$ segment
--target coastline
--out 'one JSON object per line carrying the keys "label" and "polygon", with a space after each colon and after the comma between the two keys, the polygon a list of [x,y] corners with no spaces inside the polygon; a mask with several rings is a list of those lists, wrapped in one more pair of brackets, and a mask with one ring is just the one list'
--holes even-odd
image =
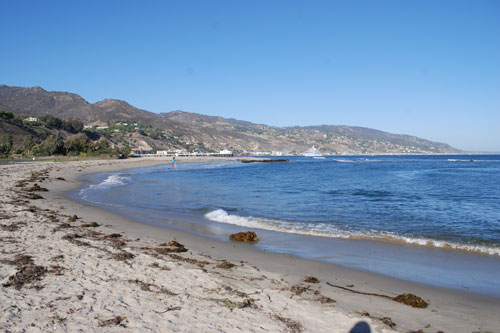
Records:
{"label": "coastline", "polygon": [[[48,265],[51,257],[37,254],[34,249],[48,247],[56,248],[63,253],[70,246],[78,258],[84,257],[92,263],[124,270],[129,266],[142,273],[142,282],[158,285],[165,283],[156,275],[162,270],[135,262],[152,260],[169,267],[164,271],[186,281],[177,281],[177,297],[180,309],[146,317],[141,313],[145,305],[140,303],[143,298],[155,306],[164,307],[165,299],[150,291],[143,290],[131,283],[118,294],[133,294],[140,308],[129,306],[124,310],[128,329],[151,328],[160,327],[183,330],[190,329],[231,331],[237,327],[251,331],[297,329],[301,326],[304,331],[331,331],[346,332],[359,322],[366,322],[377,332],[394,330],[381,318],[390,317],[397,331],[438,331],[469,332],[481,330],[493,330],[500,326],[500,320],[496,318],[500,305],[500,299],[470,293],[427,286],[331,264],[297,258],[291,255],[263,252],[250,245],[215,241],[176,230],[142,224],[104,210],[73,201],[63,196],[66,192],[81,186],[80,178],[85,174],[107,172],[139,167],[147,167],[171,162],[170,158],[147,158],[130,160],[90,161],[59,163],[43,162],[1,166],[4,176],[11,172],[9,181],[13,182],[16,174],[27,179],[32,171],[48,169],[48,179],[36,182],[49,191],[39,193],[44,199],[15,204],[2,202],[3,210],[20,218],[26,212],[25,208],[33,204],[41,211],[48,209],[60,216],[79,216],[73,227],[53,233],[50,244],[45,239],[31,238],[29,254]],[[63,234],[86,233],[80,225],[91,222],[105,225],[94,229],[100,232],[123,233],[127,239],[142,239],[128,242],[121,251],[135,254],[129,262],[110,259],[96,248],[79,246],[60,238]],[[96,311],[100,319],[75,320],[79,311],[88,311],[87,307],[66,315],[66,319],[53,325],[61,330],[97,326],[104,320],[120,315],[115,308],[122,308],[109,286],[110,282],[87,286],[87,291],[98,287],[106,291],[96,303],[105,303],[105,297],[109,297],[109,304],[100,312]],[[185,245],[198,264],[187,263],[166,256],[156,257],[140,249],[173,239]],[[47,287],[40,290],[2,288],[1,304],[14,304],[19,308],[27,307],[19,297],[39,293],[50,294],[41,296],[47,300],[58,290],[57,298],[64,294],[55,286],[51,294]],[[393,297],[403,293],[414,293],[430,303],[428,309],[418,309],[379,297],[358,294],[330,286],[335,285],[361,292],[383,294]],[[1,321],[8,325],[4,329],[31,326],[23,312],[7,311]],[[33,229],[12,232],[2,231],[2,237],[28,237]],[[253,297],[254,301],[247,301],[250,297],[238,297],[221,286],[231,282],[230,290],[246,289],[244,293]],[[16,271],[11,267],[3,267],[1,272],[2,284]],[[47,234],[56,224],[38,224],[36,232]],[[238,265],[230,269],[216,268],[214,264],[226,260]],[[2,251],[2,260],[12,259],[13,250],[4,245]],[[202,290],[195,296],[186,297],[185,285]],[[35,325],[47,324],[49,316],[38,310],[40,322]],[[314,276],[320,280],[319,284],[304,283],[305,276]],[[178,158],[178,163],[202,161],[194,158]],[[90,280],[88,273],[75,277],[79,282]],[[79,263],[65,260],[68,272]],[[220,299],[235,296],[232,307]],[[318,301],[320,295],[337,301],[332,303]],[[80,300],[73,297],[68,308],[74,309]],[[213,320],[212,326],[200,326],[208,319]],[[214,294],[219,294],[219,301],[208,300]],[[202,267],[198,265],[203,260],[213,262]],[[169,279],[166,288],[175,284],[175,279]],[[212,314],[214,307],[224,315]],[[49,273],[42,282],[54,278]],[[247,326],[257,322],[263,327]],[[14,198],[15,194],[10,192],[6,198]],[[297,286],[306,287],[299,294]],[[16,222],[15,216],[8,221],[12,224]],[[202,291],[211,285],[210,293]],[[237,306],[247,300],[246,306]],[[187,300],[191,298],[199,298],[193,302]],[[30,218],[37,218],[35,211]],[[55,180],[61,176],[66,180]]]}

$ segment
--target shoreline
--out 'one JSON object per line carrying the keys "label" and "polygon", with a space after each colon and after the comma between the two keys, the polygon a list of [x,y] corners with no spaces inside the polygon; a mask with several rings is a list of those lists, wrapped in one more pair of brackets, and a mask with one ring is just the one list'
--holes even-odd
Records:
{"label": "shoreline", "polygon": [[[156,244],[174,239],[183,244],[199,256],[243,264],[245,268],[252,270],[251,274],[259,274],[272,277],[276,281],[262,290],[275,290],[277,285],[288,285],[288,290],[279,290],[275,293],[284,299],[286,308],[299,308],[305,304],[312,307],[317,307],[317,303],[311,304],[315,292],[336,301],[335,305],[321,304],[319,311],[324,314],[333,312],[345,320],[349,319],[348,325],[336,326],[337,331],[341,332],[359,322],[366,322],[377,332],[384,330],[393,330],[379,318],[391,317],[397,331],[407,331],[411,330],[469,332],[476,330],[490,330],[500,326],[500,320],[495,317],[500,308],[500,299],[492,297],[424,285],[326,263],[303,259],[286,254],[264,252],[248,244],[221,242],[190,234],[186,232],[143,224],[110,212],[66,198],[64,194],[71,190],[81,186],[80,178],[85,174],[110,172],[139,167],[147,167],[171,162],[170,158],[153,160],[149,159],[133,160],[126,162],[115,160],[71,162],[61,164],[48,162],[26,163],[26,167],[50,167],[49,179],[37,183],[49,190],[40,194],[44,197],[39,207],[70,216],[76,213],[81,223],[95,221],[106,226],[97,229],[123,233],[132,239],[139,238],[143,241]],[[428,301],[430,305],[428,309],[415,309],[405,305],[377,297],[358,294],[330,286],[335,285],[361,292],[383,294],[393,297],[402,293],[413,293]],[[325,324],[323,319],[309,320],[306,316],[311,316],[310,311],[301,312],[296,309],[294,322],[298,322],[305,331],[324,331],[327,326],[318,327],[319,323]],[[289,287],[300,285],[310,288],[299,295],[290,294]],[[321,283],[313,285],[315,289],[312,293],[312,285],[302,282],[306,276],[315,276]],[[230,331],[231,327],[228,318],[222,325],[224,331]],[[230,311],[231,314],[254,311],[246,308]],[[190,158],[178,158],[179,163],[200,161]],[[230,275],[238,275],[232,270],[224,273]],[[370,313],[370,317],[362,316],[366,312]],[[257,304],[264,303],[266,299],[261,299]],[[282,328],[285,322],[278,320]],[[65,180],[54,180],[62,176]],[[126,250],[132,251],[127,245]],[[216,158],[218,162],[224,159]]]}

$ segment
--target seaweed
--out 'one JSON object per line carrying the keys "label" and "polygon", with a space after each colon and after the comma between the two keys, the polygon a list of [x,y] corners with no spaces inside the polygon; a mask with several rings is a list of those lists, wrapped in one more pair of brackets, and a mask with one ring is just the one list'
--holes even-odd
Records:
{"label": "seaweed", "polygon": [[133,254],[125,251],[121,251],[121,252],[113,254],[112,253],[112,258],[119,261],[125,261],[131,259],[132,259],[136,256]]}
{"label": "seaweed", "polygon": [[304,282],[310,283],[314,283],[315,284],[320,282],[316,277],[310,276],[306,276],[306,279],[305,277]]}
{"label": "seaweed", "polygon": [[336,301],[335,300],[330,298],[326,296],[322,296],[324,295],[320,296],[317,300],[319,303],[324,304],[336,303]]}
{"label": "seaweed", "polygon": [[341,286],[336,285],[326,282],[327,285],[355,293],[364,295],[381,297],[384,298],[411,306],[415,308],[427,308],[429,304],[420,297],[410,293],[404,293],[397,296],[396,297],[392,297],[385,295],[380,294],[363,292],[355,290]]}
{"label": "seaweed", "polygon": [[372,316],[367,312],[365,311],[360,313],[362,316],[371,318],[382,322],[388,326],[393,329],[397,326],[396,323],[394,323],[390,317],[378,317]]}
{"label": "seaweed", "polygon": [[78,217],[75,213],[74,215],[69,217],[68,220],[70,222],[75,222],[78,218]]}
{"label": "seaweed", "polygon": [[[128,280],[129,283],[133,283],[139,285],[142,291],[154,292],[164,294],[171,296],[176,296],[177,294],[172,292],[165,288],[157,286],[157,285],[149,283],[144,282],[138,279],[134,279],[136,280]],[[150,288],[153,288],[157,290],[153,290]]]}
{"label": "seaweed", "polygon": [[12,224],[8,225],[4,224],[0,224],[0,230],[14,232],[12,231],[16,231],[20,228],[18,224]]}
{"label": "seaweed", "polygon": [[296,295],[300,295],[305,292],[309,290],[309,287],[306,287],[299,284],[295,285],[293,285],[290,287],[290,291],[294,293]]}
{"label": "seaweed", "polygon": [[91,227],[92,228],[98,227],[101,225],[96,222],[92,222],[90,223],[89,223],[81,225],[81,227],[87,228]]}
{"label": "seaweed", "polygon": [[101,320],[99,324],[100,327],[119,326],[118,325],[126,327],[125,326],[125,325],[121,323],[126,320],[126,317],[121,315],[110,319],[105,320]]}
{"label": "seaweed", "polygon": [[29,263],[18,267],[19,270],[14,275],[10,276],[7,282],[3,284],[3,287],[13,287],[19,290],[26,284],[42,280],[44,276],[48,271],[46,267],[35,265],[32,261]]}
{"label": "seaweed", "polygon": [[224,261],[220,263],[215,267],[225,269],[230,269],[235,266],[235,265],[229,262],[225,261]]}
{"label": "seaweed", "polygon": [[232,241],[244,242],[249,243],[256,243],[259,241],[258,237],[256,233],[251,231],[246,231],[248,232],[240,232],[229,235],[229,239]]}
{"label": "seaweed", "polygon": [[283,317],[279,315],[275,315],[274,314],[273,319],[278,320],[285,324],[288,330],[291,332],[297,333],[302,332],[303,328],[303,327],[300,323],[289,318]]}
{"label": "seaweed", "polygon": [[197,265],[200,267],[205,267],[203,266],[207,265],[211,263],[207,261],[196,260],[198,259],[186,258],[176,254],[168,254],[172,259],[189,263]]}
{"label": "seaweed", "polygon": [[36,183],[30,188],[29,188],[25,190],[29,192],[42,191],[46,191],[44,192],[48,191],[48,189],[41,187],[37,184]]}

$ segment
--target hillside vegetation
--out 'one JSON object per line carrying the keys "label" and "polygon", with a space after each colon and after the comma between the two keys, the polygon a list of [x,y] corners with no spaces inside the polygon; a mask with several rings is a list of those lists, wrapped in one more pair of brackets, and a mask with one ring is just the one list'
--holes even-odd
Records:
{"label": "hillside vegetation", "polygon": [[[459,153],[460,151],[446,144],[434,142],[408,135],[393,134],[367,128],[347,126],[327,125],[300,127],[275,127],[238,120],[179,111],[158,114],[136,108],[124,101],[108,99],[92,104],[84,100],[80,95],[64,92],[50,92],[38,87],[29,88],[2,86],[0,88],[0,109],[18,114],[36,116],[50,115],[66,121],[80,121],[83,125],[101,127],[96,133],[100,137],[104,136],[109,142],[117,146],[141,147],[145,150],[171,150],[182,149],[201,152],[216,152],[226,148],[237,153],[270,152],[280,152],[284,154],[300,154],[314,145],[326,154],[436,154]],[[9,127],[2,130],[4,132],[13,129]]]}

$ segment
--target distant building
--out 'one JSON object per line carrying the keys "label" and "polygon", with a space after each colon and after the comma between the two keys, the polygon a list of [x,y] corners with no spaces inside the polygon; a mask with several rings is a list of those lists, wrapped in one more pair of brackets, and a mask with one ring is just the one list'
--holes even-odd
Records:
{"label": "distant building", "polygon": [[100,130],[108,129],[110,127],[108,126],[99,126],[95,129]]}
{"label": "distant building", "polygon": [[219,156],[230,157],[231,157],[233,156],[233,152],[226,149],[222,150],[221,150],[219,154]]}
{"label": "distant building", "polygon": [[38,118],[34,117],[29,117],[25,119],[26,121],[31,122],[37,122],[38,120]]}

